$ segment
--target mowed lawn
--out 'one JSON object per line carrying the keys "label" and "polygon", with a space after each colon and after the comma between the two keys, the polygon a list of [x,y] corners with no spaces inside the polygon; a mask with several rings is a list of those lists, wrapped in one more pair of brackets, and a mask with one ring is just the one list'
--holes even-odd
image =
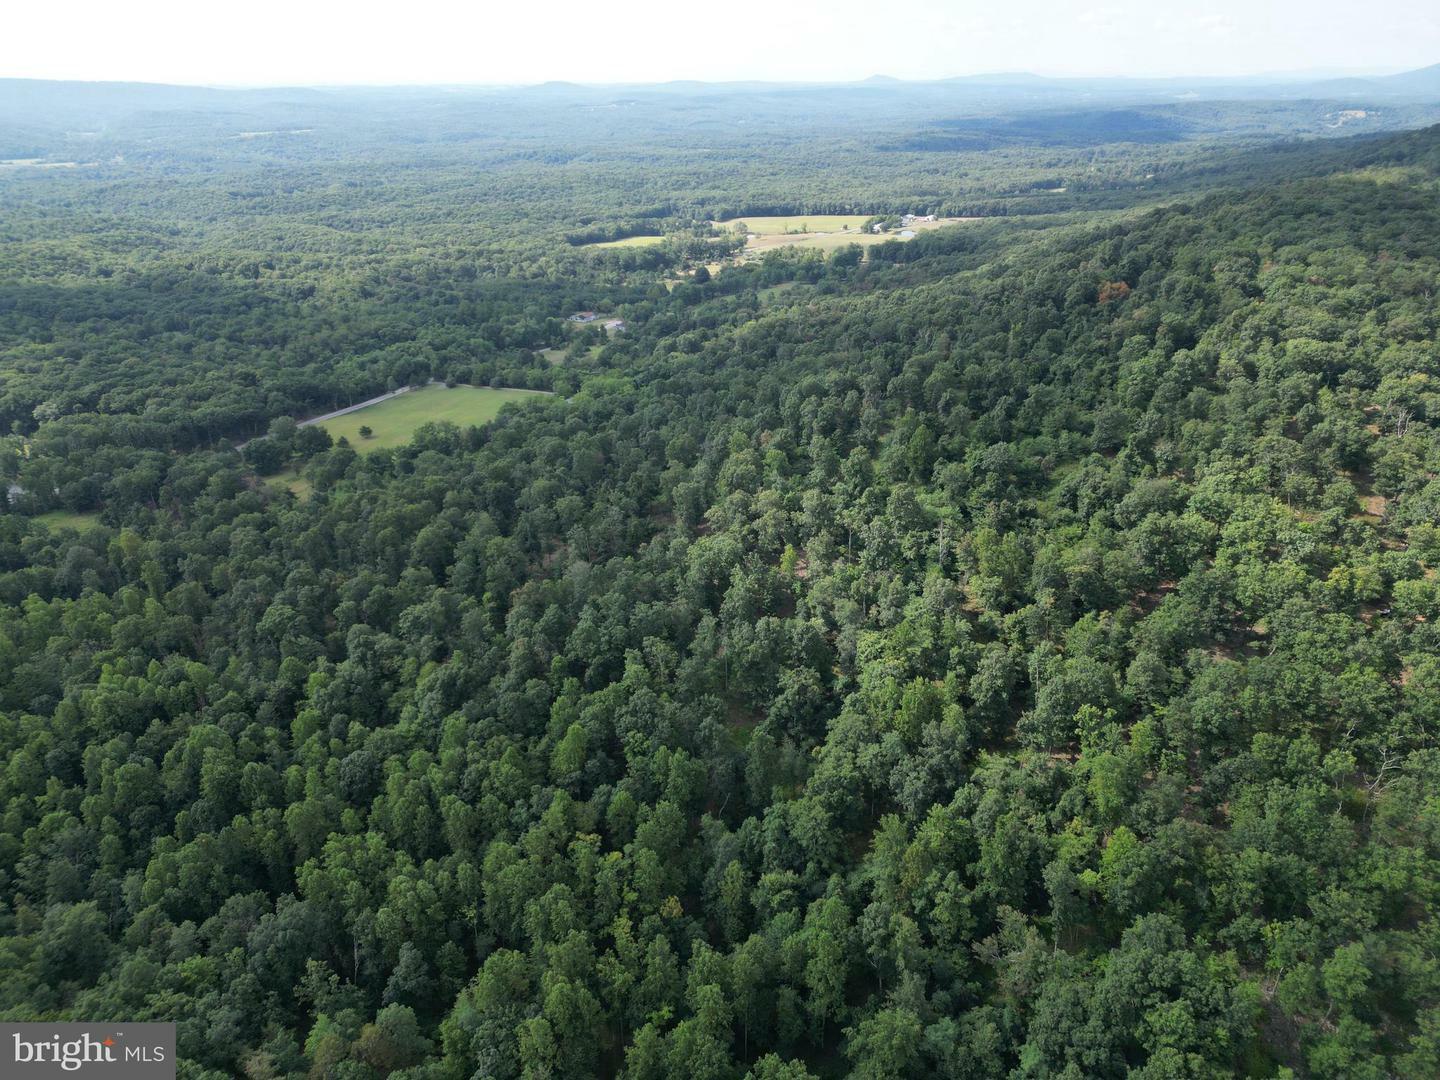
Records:
{"label": "mowed lawn", "polygon": [[[509,402],[531,400],[543,395],[534,391],[462,386],[448,388],[443,385],[429,385],[320,424],[336,439],[345,437],[353,448],[360,452],[399,446],[408,442],[419,427],[428,422],[449,421],[461,427],[483,424],[495,418],[503,405]],[[372,438],[362,439],[359,432],[360,426],[368,426],[373,432]]]}
{"label": "mowed lawn", "polygon": [[733,228],[742,221],[752,235],[766,236],[800,233],[825,233],[845,231],[846,227],[851,231],[858,231],[869,217],[865,215],[811,215],[807,216],[766,216],[744,217],[720,224]]}

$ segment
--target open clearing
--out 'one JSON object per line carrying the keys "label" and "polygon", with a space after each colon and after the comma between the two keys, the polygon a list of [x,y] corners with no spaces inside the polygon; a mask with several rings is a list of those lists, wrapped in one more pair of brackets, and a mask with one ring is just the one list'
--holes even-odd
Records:
{"label": "open clearing", "polygon": [[792,234],[841,232],[845,231],[858,232],[868,219],[868,215],[808,215],[804,216],[764,216],[744,217],[716,224],[733,229],[742,222],[752,235],[765,236]]}
{"label": "open clearing", "polygon": [[65,510],[52,510],[35,516],[32,520],[44,525],[53,532],[66,528],[71,528],[79,531],[83,531],[94,525],[98,524],[99,518],[98,512],[79,513]]}
{"label": "open clearing", "polygon": [[[868,218],[861,216],[830,215],[832,216],[740,218],[751,230],[742,256],[749,257],[775,248],[797,246],[833,251],[852,243],[868,246],[893,240],[906,241],[918,233],[977,219],[973,218],[945,218],[927,222],[913,222],[902,228],[883,233],[863,232],[860,228]],[[809,231],[798,231],[803,223]]]}
{"label": "open clearing", "polygon": [[[28,158],[24,159],[10,159],[0,160],[0,168],[70,169],[81,167],[81,163],[74,161],[47,161],[41,158]],[[87,165],[94,165],[93,161]]]}
{"label": "open clearing", "polygon": [[591,243],[580,246],[591,248],[613,248],[654,246],[663,243],[665,238],[661,236],[651,235],[633,236],[617,240]]}
{"label": "open clearing", "polygon": [[[493,419],[507,402],[530,400],[544,393],[540,391],[463,386],[448,388],[442,384],[432,384],[388,399],[379,403],[320,424],[337,442],[343,435],[358,452],[397,447],[409,442],[415,431],[426,422],[449,421],[462,427],[483,424]],[[372,429],[373,437],[366,439],[360,438],[359,429],[362,425]]]}
{"label": "open clearing", "polygon": [[[568,348],[550,348],[539,351],[539,355],[554,367],[564,364],[568,353]],[[585,363],[592,362],[602,350],[602,345],[593,345],[588,347],[584,355],[576,358],[576,363]]]}

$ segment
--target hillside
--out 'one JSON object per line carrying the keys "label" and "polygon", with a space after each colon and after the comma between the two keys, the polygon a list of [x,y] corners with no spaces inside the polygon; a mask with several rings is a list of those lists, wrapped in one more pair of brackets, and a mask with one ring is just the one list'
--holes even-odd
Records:
{"label": "hillside", "polygon": [[[540,168],[517,150],[506,201],[478,181],[392,176],[329,189],[299,168],[268,185],[235,156],[175,182],[18,179],[6,236],[14,266],[0,295],[9,466],[24,495],[0,520],[0,1009],[5,1015],[176,1020],[185,1077],[939,1077],[1424,1076],[1440,1072],[1440,973],[1432,908],[1440,875],[1440,350],[1440,129],[1343,143],[1216,148],[1177,160],[1192,180],[1160,200],[1116,184],[1091,216],[1015,212],[867,249],[784,252],[735,266],[691,205],[668,208],[666,245],[595,253],[563,243],[564,231],[625,223],[597,176],[625,175],[628,199],[660,182],[621,158]],[[409,444],[364,452],[275,418],[430,377],[562,390],[476,427],[421,425]],[[720,210],[789,181],[740,165],[684,197]],[[33,519],[55,501],[100,517],[81,533]],[[997,199],[1018,185],[994,156],[969,161]],[[623,334],[565,325],[582,308],[621,313]],[[826,150],[794,163],[795,189],[820,190]],[[1074,147],[1049,142],[1022,166],[1028,184]],[[262,479],[282,463],[309,481],[303,496]],[[1129,149],[1105,167],[1143,177],[1149,151]],[[881,185],[868,157],[854,171],[868,198]],[[229,444],[271,426],[259,452]]]}

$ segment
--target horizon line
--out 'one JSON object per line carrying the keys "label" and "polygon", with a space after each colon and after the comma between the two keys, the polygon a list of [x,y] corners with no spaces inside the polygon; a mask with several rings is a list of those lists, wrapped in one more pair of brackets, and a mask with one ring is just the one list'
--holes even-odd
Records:
{"label": "horizon line", "polygon": [[0,82],[63,83],[102,86],[130,85],[232,91],[301,89],[308,90],[466,89],[481,90],[513,90],[560,86],[593,89],[616,87],[659,87],[679,85],[722,86],[760,85],[806,87],[845,87],[876,83],[919,85],[986,79],[1029,79],[1055,82],[1074,81],[1153,82],[1195,81],[1241,83],[1252,81],[1273,83],[1381,78],[1426,70],[1439,64],[1418,67],[1344,68],[1297,68],[1235,74],[1062,73],[1050,70],[977,71],[929,77],[890,76],[882,71],[851,79],[791,79],[758,77],[715,79],[673,79],[597,81],[555,78],[526,81],[486,82],[450,81],[378,81],[308,82],[300,81],[196,83],[142,78],[125,79],[12,75],[0,75]]}

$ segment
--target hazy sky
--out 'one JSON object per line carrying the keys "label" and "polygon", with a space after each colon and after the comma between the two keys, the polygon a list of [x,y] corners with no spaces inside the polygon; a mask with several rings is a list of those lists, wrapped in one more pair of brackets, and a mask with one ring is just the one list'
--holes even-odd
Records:
{"label": "hazy sky", "polygon": [[1232,74],[1319,69],[1398,70],[1440,62],[1440,0],[1048,0],[501,0],[231,0],[14,0],[0,22],[0,76],[141,80],[203,84],[350,83],[511,83],[561,79],[596,82],[696,79],[853,79],[879,73],[912,79],[1021,69],[1046,74]]}

